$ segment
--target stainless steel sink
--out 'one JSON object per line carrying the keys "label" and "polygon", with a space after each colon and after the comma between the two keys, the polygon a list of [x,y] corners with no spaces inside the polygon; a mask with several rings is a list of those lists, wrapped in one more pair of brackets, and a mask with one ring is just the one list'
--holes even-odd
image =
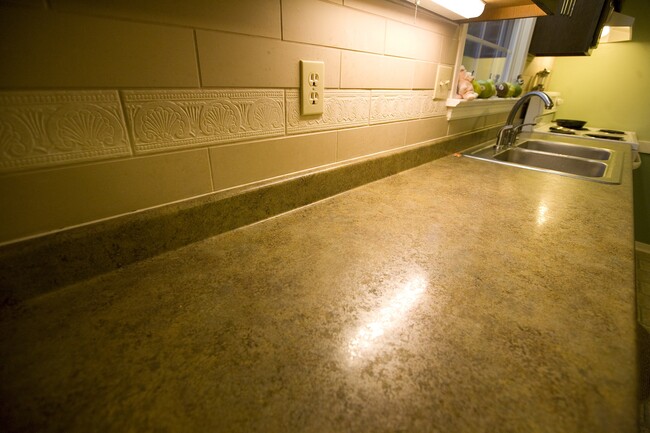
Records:
{"label": "stainless steel sink", "polygon": [[556,171],[589,177],[602,177],[606,170],[607,166],[605,163],[591,160],[541,152],[531,152],[518,148],[512,148],[495,155],[495,159],[506,162]]}
{"label": "stainless steel sink", "polygon": [[557,174],[592,181],[615,184],[620,183],[621,179],[624,151],[595,146],[535,139],[528,139],[517,145],[502,151],[496,152],[494,141],[466,150],[463,155],[472,158],[528,169]]}
{"label": "stainless steel sink", "polygon": [[611,151],[604,149],[564,143],[538,140],[527,140],[519,145],[518,147],[530,150],[534,150],[538,151],[577,157],[598,160],[609,160],[611,153]]}

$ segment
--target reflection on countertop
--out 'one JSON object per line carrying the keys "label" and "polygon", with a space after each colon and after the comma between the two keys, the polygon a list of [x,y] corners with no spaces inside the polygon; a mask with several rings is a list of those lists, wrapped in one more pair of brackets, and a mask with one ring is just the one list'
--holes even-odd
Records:
{"label": "reflection on countertop", "polygon": [[241,228],[5,308],[1,317],[0,411],[6,431],[32,431],[389,432],[636,432],[636,364],[631,172],[627,166],[621,185],[606,185],[450,156],[266,221]]}

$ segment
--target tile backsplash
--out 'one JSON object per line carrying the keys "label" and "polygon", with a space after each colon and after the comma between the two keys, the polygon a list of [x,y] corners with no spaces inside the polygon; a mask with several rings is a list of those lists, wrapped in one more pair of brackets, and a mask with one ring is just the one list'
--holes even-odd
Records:
{"label": "tile backsplash", "polygon": [[[18,239],[297,172],[443,138],[489,124],[488,119],[448,123],[444,99],[433,100],[438,70],[448,71],[454,66],[460,27],[422,10],[415,14],[413,5],[391,0],[192,0],[180,3],[174,0],[96,0],[0,0],[0,163],[0,244]],[[325,62],[324,112],[322,116],[299,116],[299,63],[301,59]]]}
{"label": "tile backsplash", "polygon": [[58,165],[80,161],[89,161],[131,155],[131,149],[117,91],[50,91],[48,92],[0,92],[0,137],[2,144],[0,159],[0,171],[49,165]]}

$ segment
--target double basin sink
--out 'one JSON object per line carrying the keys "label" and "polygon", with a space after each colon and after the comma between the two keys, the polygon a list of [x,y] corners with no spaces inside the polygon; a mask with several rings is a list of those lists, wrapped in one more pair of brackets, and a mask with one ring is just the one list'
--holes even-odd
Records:
{"label": "double basin sink", "polygon": [[501,151],[496,151],[494,142],[478,146],[463,152],[463,156],[534,170],[558,174],[598,182],[616,184],[621,182],[624,152],[614,147],[602,146],[591,144],[587,145],[554,141],[543,139],[528,138],[514,146]]}

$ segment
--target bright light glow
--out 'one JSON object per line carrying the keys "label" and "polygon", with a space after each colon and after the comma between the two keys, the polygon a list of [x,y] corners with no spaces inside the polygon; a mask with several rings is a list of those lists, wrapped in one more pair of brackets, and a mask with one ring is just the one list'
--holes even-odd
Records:
{"label": "bright light glow", "polygon": [[434,3],[465,18],[472,18],[480,16],[483,12],[486,4],[481,0],[430,0]]}
{"label": "bright light glow", "polygon": [[600,43],[622,42],[632,40],[632,30],[635,19],[633,17],[622,14],[621,13],[613,12],[603,28],[599,40]]}
{"label": "bright light glow", "polygon": [[427,286],[425,279],[420,276],[414,276],[407,283],[402,290],[386,303],[384,307],[379,310],[370,322],[359,328],[356,334],[348,344],[348,351],[352,359],[361,357],[371,350],[379,338],[385,334],[388,330],[394,327],[400,322],[404,320],[407,313],[415,305],[417,300],[424,292]]}
{"label": "bright light glow", "polygon": [[603,38],[609,35],[611,29],[610,26],[604,26],[601,33],[601,38]]}
{"label": "bright light glow", "polygon": [[539,208],[538,206],[537,224],[539,225],[543,225],[547,220],[547,216],[548,208],[544,203],[540,203]]}

